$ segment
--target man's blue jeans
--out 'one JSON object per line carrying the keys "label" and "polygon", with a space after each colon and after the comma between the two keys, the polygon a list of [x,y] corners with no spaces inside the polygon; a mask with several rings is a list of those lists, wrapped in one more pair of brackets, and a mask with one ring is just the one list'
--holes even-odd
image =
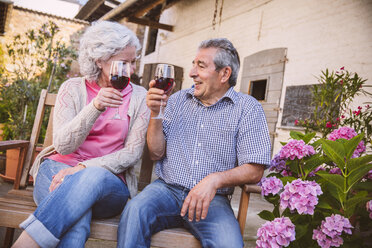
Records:
{"label": "man's blue jeans", "polygon": [[182,218],[180,214],[183,202],[190,190],[184,188],[166,184],[163,180],[159,179],[149,185],[138,195],[128,202],[121,217],[118,230],[118,248],[129,248],[150,247],[151,235],[165,229],[177,227],[185,227],[191,231],[195,237],[199,239],[203,247],[221,247],[232,248],[243,247],[243,242],[238,223],[231,208],[230,201],[226,196],[216,195],[210,204],[207,218],[198,222],[194,221],[190,222],[186,216]]}
{"label": "man's blue jeans", "polygon": [[115,175],[103,168],[99,167],[89,167],[74,174],[66,176],[62,184],[56,188],[53,192],[49,192],[49,188],[53,176],[63,169],[71,166],[47,159],[41,164],[36,180],[34,190],[34,200],[38,206],[34,213],[19,226],[23,229],[36,241],[40,247],[63,247],[76,248],[83,247],[90,234],[90,226],[91,218],[106,218],[114,216],[120,213],[123,209],[129,197],[129,192],[126,185]]}

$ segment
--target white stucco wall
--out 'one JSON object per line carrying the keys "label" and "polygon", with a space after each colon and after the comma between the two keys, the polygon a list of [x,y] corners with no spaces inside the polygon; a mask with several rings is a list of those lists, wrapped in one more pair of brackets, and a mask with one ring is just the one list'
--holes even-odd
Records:
{"label": "white stucco wall", "polygon": [[[211,28],[216,0],[189,0],[180,2],[163,12],[160,22],[176,26],[173,33],[159,29],[157,48],[155,52],[143,58],[142,63],[168,62],[184,68],[184,77],[183,88],[191,87],[193,81],[187,76],[198,45],[203,40],[215,37],[225,37],[231,40],[236,47],[240,55],[241,61],[247,56],[265,49],[284,47],[288,48],[287,56],[288,60],[285,68],[282,97],[280,101],[283,108],[286,86],[317,83],[316,76],[320,75],[320,71],[326,68],[336,70],[343,66],[350,71],[356,72],[364,78],[369,79],[367,83],[372,86],[372,0],[258,0],[254,1],[238,0],[224,0],[221,23],[219,16],[221,1],[219,1],[215,30]],[[280,147],[279,142],[288,138],[288,132],[282,129],[277,128],[278,135],[274,147],[274,154]],[[356,106],[365,101],[372,101],[371,99],[361,97],[354,105]],[[240,90],[240,79],[243,71],[240,71],[236,88]],[[280,113],[277,126],[280,126],[281,118]]]}

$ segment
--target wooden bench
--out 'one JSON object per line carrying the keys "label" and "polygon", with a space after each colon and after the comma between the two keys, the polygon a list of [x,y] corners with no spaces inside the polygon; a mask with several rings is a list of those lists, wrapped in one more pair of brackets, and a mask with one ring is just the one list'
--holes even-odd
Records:
{"label": "wooden bench", "polygon": [[[45,111],[48,107],[51,108],[49,121],[44,141],[43,147],[49,146],[52,142],[52,135],[53,111],[56,98],[56,94],[47,93],[47,90],[42,90],[39,101],[31,136],[30,141],[0,141],[0,150],[4,150],[17,148],[20,149],[20,157],[18,165],[16,177],[13,188],[4,196],[0,197],[0,226],[7,227],[3,247],[10,247],[13,241],[13,237],[15,228],[19,228],[19,224],[27,218],[36,208],[32,195],[32,186],[28,186],[28,175],[39,136]],[[182,248],[201,247],[199,241],[185,229],[181,228],[175,228],[162,231],[152,236],[151,246],[158,247],[175,247]],[[114,241],[117,239],[117,230],[119,219],[119,215],[115,218],[92,221],[90,238]],[[253,185],[243,185],[239,207],[238,220],[242,234],[243,234],[246,221],[250,193],[260,193],[260,187]],[[147,149],[145,146],[139,178],[138,188],[141,190],[151,182],[153,162],[149,158]]]}

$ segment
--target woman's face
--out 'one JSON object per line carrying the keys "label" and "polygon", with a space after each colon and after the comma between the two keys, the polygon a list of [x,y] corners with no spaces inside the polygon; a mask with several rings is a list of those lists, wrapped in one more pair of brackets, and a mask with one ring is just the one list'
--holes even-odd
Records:
{"label": "woman's face", "polygon": [[130,74],[133,74],[136,68],[136,47],[134,46],[128,46],[122,50],[118,53],[110,58],[109,60],[105,61],[99,60],[96,62],[97,66],[101,68],[101,73],[97,82],[100,87],[112,87],[112,86],[109,79],[110,74],[111,62],[114,61],[123,61],[127,63],[130,63]]}

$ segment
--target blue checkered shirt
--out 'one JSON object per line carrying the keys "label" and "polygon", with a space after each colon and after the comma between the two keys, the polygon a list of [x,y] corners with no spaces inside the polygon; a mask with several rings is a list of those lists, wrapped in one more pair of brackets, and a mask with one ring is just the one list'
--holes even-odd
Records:
{"label": "blue checkered shirt", "polygon": [[[231,87],[219,101],[211,106],[205,106],[195,97],[193,88],[179,91],[170,97],[165,110],[165,120],[163,120],[163,130],[166,142],[166,154],[156,165],[156,175],[169,184],[182,186],[189,189],[193,188],[198,182],[211,173],[225,171],[244,164],[252,163],[261,164],[267,167],[270,163],[271,150],[270,139],[264,112],[261,105],[252,97],[242,93],[238,93]],[[216,193],[223,194],[233,194],[233,188],[221,188]]]}

